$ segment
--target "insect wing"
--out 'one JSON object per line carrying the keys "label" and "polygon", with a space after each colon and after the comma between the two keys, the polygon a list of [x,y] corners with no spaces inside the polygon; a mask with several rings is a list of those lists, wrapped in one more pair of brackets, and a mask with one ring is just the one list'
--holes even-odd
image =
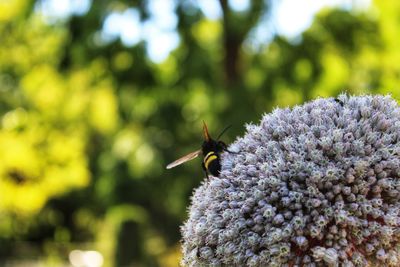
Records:
{"label": "insect wing", "polygon": [[195,158],[201,154],[201,150],[197,150],[182,157],[169,164],[168,164],[166,168],[169,169],[173,168],[179,165],[191,160]]}

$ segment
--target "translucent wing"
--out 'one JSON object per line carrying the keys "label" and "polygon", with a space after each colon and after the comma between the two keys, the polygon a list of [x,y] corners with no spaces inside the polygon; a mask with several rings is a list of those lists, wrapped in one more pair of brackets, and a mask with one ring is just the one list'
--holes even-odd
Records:
{"label": "translucent wing", "polygon": [[167,165],[166,169],[170,169],[186,162],[191,160],[195,158],[201,154],[201,149],[196,151],[195,151],[184,156]]}

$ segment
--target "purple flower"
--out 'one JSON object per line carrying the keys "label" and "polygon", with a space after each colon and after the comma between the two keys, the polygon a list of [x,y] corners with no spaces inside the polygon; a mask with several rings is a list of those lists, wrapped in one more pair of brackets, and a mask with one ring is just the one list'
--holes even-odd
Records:
{"label": "purple flower", "polygon": [[259,125],[248,125],[246,134],[231,145],[229,149],[238,153],[223,153],[222,158],[222,170],[219,177],[211,177],[195,190],[187,222],[182,226],[183,244],[183,266],[284,266],[293,265],[316,266],[367,266],[400,266],[400,108],[390,96],[363,96],[353,97],[339,95],[340,103],[331,98],[319,99],[291,109],[276,109],[270,114],[264,115]]}

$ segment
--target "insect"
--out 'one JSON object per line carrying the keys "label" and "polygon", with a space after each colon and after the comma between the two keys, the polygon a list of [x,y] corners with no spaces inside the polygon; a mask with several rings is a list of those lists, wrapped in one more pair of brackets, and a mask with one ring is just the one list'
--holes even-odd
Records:
{"label": "insect", "polygon": [[341,99],[335,98],[334,101],[339,104],[341,104],[339,105],[343,107],[344,105],[343,101],[339,100]]}
{"label": "insect", "polygon": [[166,169],[170,169],[193,159],[197,157],[201,154],[203,154],[203,158],[202,167],[204,172],[207,178],[209,173],[215,176],[219,176],[221,168],[220,159],[220,155],[224,150],[231,153],[235,153],[228,150],[227,146],[224,142],[219,140],[219,139],[225,131],[231,127],[231,126],[226,127],[217,138],[217,140],[212,139],[209,134],[207,126],[203,120],[203,130],[204,140],[202,146],[202,148],[198,150],[188,154],[182,157],[167,165]]}

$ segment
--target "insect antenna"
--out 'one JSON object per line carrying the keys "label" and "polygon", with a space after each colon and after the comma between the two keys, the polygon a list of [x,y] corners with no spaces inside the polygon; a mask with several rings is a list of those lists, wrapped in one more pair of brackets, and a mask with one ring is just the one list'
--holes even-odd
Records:
{"label": "insect antenna", "polygon": [[208,132],[208,129],[206,124],[203,119],[203,134],[206,142],[207,140],[207,142],[211,139],[209,134]]}
{"label": "insect antenna", "polygon": [[227,126],[224,130],[223,128],[223,130],[219,135],[216,140],[220,140],[219,139],[232,125]]}

